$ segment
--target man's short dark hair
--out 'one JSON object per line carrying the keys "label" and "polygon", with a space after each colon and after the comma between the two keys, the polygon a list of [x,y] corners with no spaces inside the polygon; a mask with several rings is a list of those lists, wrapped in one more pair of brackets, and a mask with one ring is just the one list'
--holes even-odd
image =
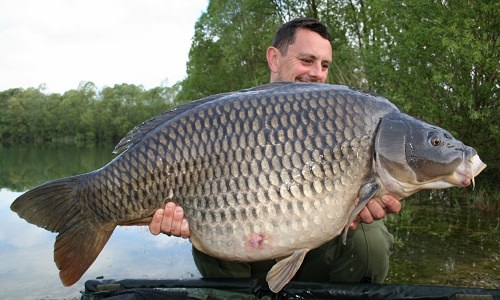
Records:
{"label": "man's short dark hair", "polygon": [[311,18],[301,17],[302,18],[297,18],[283,24],[277,31],[272,42],[272,46],[280,50],[284,54],[286,54],[289,45],[295,41],[295,35],[296,31],[300,28],[310,30],[317,33],[322,37],[331,42],[331,36],[329,31],[326,25],[315,19]]}

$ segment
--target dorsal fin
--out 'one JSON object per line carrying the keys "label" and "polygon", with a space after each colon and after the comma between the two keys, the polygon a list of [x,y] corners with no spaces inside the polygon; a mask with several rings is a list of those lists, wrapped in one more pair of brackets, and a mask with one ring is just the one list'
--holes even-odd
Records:
{"label": "dorsal fin", "polygon": [[208,97],[175,107],[160,114],[140,124],[135,127],[125,135],[115,147],[112,153],[119,153],[128,149],[142,140],[143,137],[152,130],[156,128],[160,125],[169,120],[182,113],[195,107],[211,101],[218,98],[223,97],[231,93],[224,93],[220,94],[214,95]]}
{"label": "dorsal fin", "polygon": [[119,153],[128,149],[141,141],[145,135],[162,124],[182,113],[201,105],[224,97],[238,93],[244,93],[265,90],[282,86],[290,82],[278,82],[258,86],[233,92],[224,93],[213,95],[185,104],[176,107],[166,111],[146,121],[135,127],[125,135],[115,147],[112,153]]}

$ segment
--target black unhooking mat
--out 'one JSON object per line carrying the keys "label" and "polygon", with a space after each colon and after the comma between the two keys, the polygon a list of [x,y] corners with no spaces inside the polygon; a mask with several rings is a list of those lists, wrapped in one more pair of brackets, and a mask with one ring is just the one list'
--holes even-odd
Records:
{"label": "black unhooking mat", "polygon": [[368,299],[372,300],[383,299],[455,299],[459,300],[480,299],[491,299],[500,300],[500,290],[446,286],[375,284],[337,284],[302,282],[290,282],[283,290],[276,294],[260,286],[256,280],[248,279],[220,279],[170,280],[149,280],[139,279],[111,280],[98,279],[86,281],[81,300],[101,300],[168,299],[180,300],[193,299],[213,300],[218,299]]}

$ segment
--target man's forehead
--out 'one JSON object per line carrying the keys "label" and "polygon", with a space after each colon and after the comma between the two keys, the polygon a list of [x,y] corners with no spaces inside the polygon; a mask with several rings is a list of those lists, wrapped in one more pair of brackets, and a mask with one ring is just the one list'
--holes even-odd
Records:
{"label": "man's forehead", "polygon": [[[296,32],[294,41],[289,46],[296,54],[300,53],[302,55],[312,55],[317,57],[322,56],[327,56],[331,55],[332,49],[330,41],[322,37],[318,33],[308,30],[300,29]],[[330,60],[332,58],[327,58]]]}
{"label": "man's forehead", "polygon": [[317,32],[313,31],[309,29],[300,28],[298,29],[297,29],[294,35],[294,37],[291,43],[292,44],[303,41],[317,40],[326,43],[330,44],[330,41],[322,36]]}

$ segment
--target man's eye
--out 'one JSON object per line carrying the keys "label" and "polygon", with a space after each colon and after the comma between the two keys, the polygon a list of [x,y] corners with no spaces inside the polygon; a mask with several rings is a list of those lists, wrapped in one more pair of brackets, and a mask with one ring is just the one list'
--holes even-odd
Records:
{"label": "man's eye", "polygon": [[311,64],[314,62],[312,60],[308,59],[302,59],[302,63],[303,62],[306,64]]}

